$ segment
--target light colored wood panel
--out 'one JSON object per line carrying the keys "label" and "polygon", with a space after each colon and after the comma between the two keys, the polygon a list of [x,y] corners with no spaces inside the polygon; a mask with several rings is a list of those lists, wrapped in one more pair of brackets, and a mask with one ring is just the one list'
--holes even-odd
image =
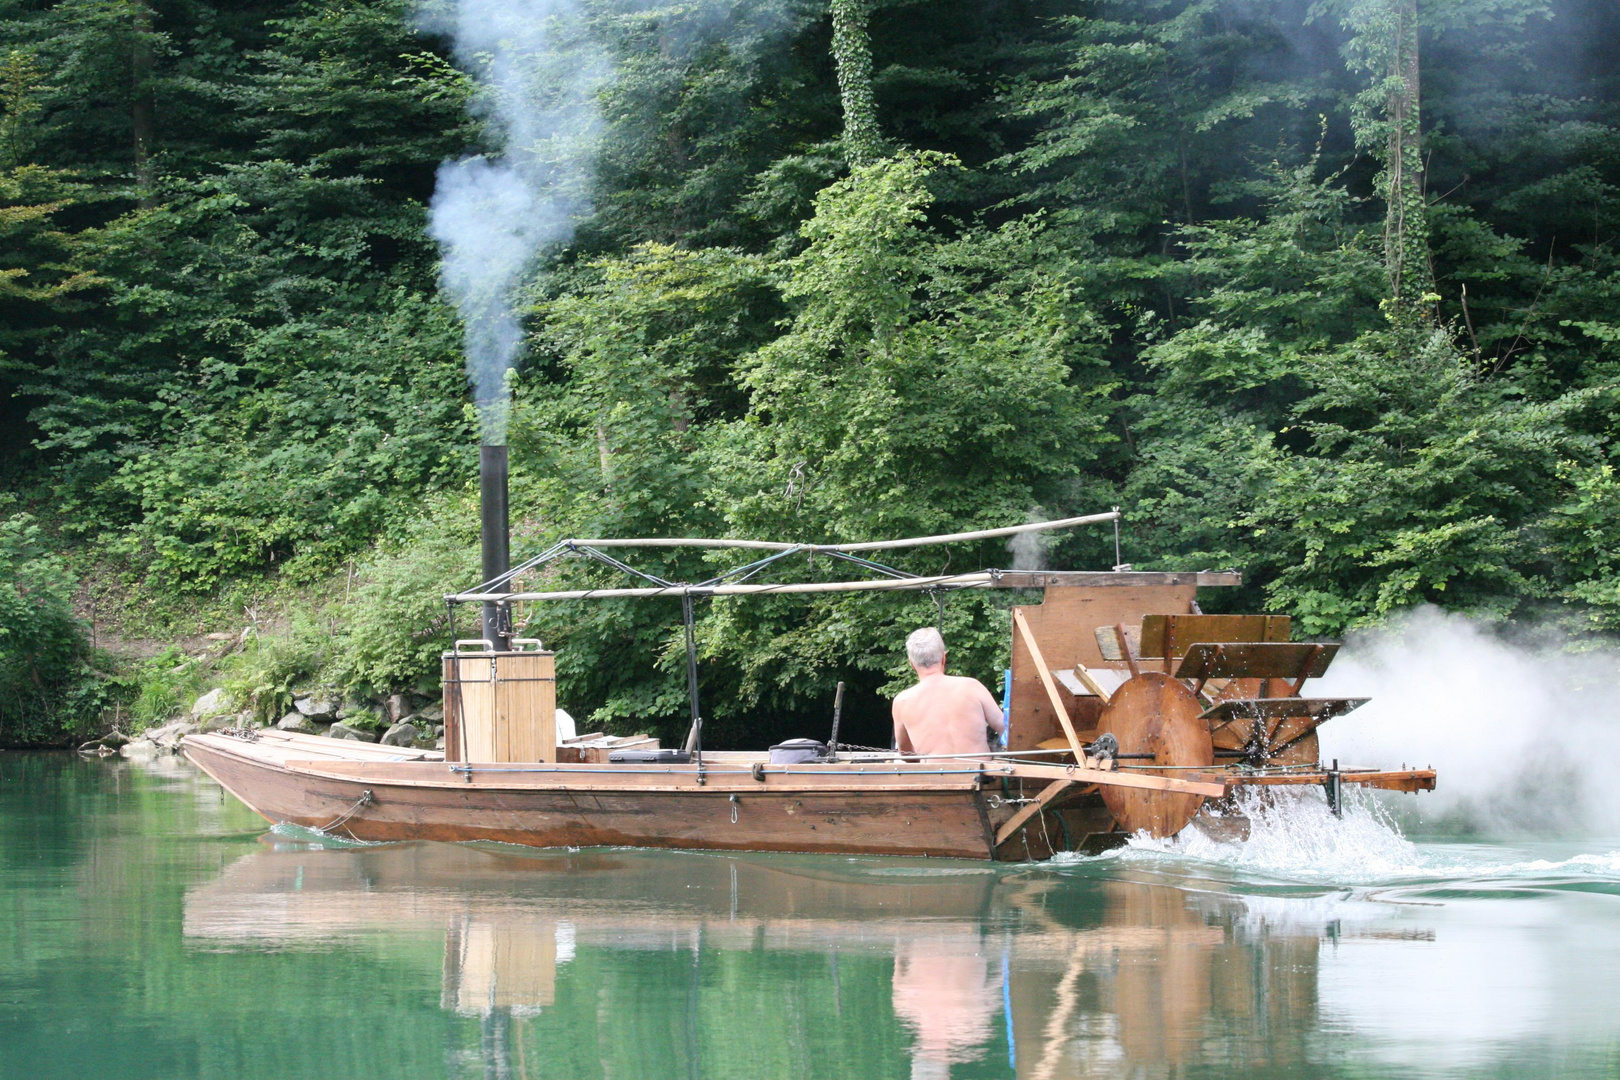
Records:
{"label": "light colored wood panel", "polygon": [[1289,616],[1257,615],[1152,614],[1142,617],[1137,656],[1157,658],[1181,658],[1193,644],[1209,642],[1288,642],[1291,635],[1291,620]]}
{"label": "light colored wood panel", "polygon": [[451,751],[449,718],[454,715],[457,739],[452,760],[489,763],[556,762],[555,656],[546,652],[448,654],[445,659],[447,671],[445,702],[447,721],[447,751]]}
{"label": "light colored wood panel", "polygon": [[[1139,625],[1144,614],[1189,611],[1198,587],[1190,581],[1184,584],[1085,588],[1047,587],[1044,603],[1016,608],[1023,613],[1050,670],[1072,668],[1078,664],[1094,670],[1124,666],[1104,659],[1093,633],[1097,627],[1118,624]],[[1037,749],[1043,741],[1066,736],[1024,643],[1014,633],[1011,654],[1013,677],[1010,749]],[[1071,724],[1083,740],[1094,734],[1103,705],[1100,699],[1088,697],[1065,702]]]}

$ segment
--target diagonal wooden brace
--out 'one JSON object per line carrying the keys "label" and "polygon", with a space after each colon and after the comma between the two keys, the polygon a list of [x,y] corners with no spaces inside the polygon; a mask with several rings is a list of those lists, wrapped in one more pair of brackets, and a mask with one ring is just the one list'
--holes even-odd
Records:
{"label": "diagonal wooden brace", "polygon": [[1043,789],[1035,799],[1021,807],[998,831],[995,838],[995,846],[998,848],[1019,831],[1033,817],[1076,785],[1076,781],[1064,779],[1053,782]]}
{"label": "diagonal wooden brace", "polygon": [[1054,710],[1078,762],[1084,763],[1085,758],[1084,748],[1075,731],[1051,673],[1021,609],[1014,607],[1013,614],[1014,624],[1025,644]]}

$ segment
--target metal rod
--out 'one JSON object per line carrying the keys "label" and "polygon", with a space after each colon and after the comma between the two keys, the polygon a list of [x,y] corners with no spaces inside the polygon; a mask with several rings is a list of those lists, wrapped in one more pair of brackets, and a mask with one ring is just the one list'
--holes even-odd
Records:
{"label": "metal rod", "polygon": [[695,587],[704,588],[719,585],[728,579],[740,576],[743,581],[768,565],[797,553],[801,549],[791,548],[764,557],[724,572],[700,583]]}
{"label": "metal rod", "polygon": [[654,597],[692,594],[706,596],[831,593],[868,591],[917,590],[932,588],[984,588],[993,586],[995,576],[987,570],[961,574],[907,579],[804,583],[720,585],[711,587],[680,585],[663,588],[607,588],[540,592],[452,594],[446,598],[459,602],[486,602],[497,598],[502,601],[545,601],[621,597]]}
{"label": "metal rod", "polygon": [[587,546],[577,545],[570,545],[573,549],[624,573],[633,577],[637,577],[650,582],[659,587],[674,587],[675,583],[654,575],[638,570],[619,560],[602,552],[594,550]]}
{"label": "metal rod", "polygon": [[697,766],[698,782],[702,783],[704,774],[702,756],[701,731],[702,725],[698,681],[693,606],[691,594],[687,592],[682,595],[682,608],[686,653],[686,669],[691,715],[691,726],[686,743],[685,750],[693,755]]}
{"label": "metal rod", "polygon": [[821,552],[832,558],[848,562],[877,572],[893,578],[910,579],[918,577],[919,575],[899,570],[889,566],[840,551],[825,550]]}
{"label": "metal rod", "polygon": [[748,540],[681,538],[607,539],[573,540],[575,544],[603,547],[650,547],[751,548],[765,550],[779,550],[799,548],[814,552],[847,552],[894,549],[987,539],[1049,529],[1065,528],[1120,519],[1120,511],[1116,509],[1110,512],[985,530],[882,541],[821,545]]}
{"label": "metal rod", "polygon": [[[510,567],[508,484],[509,468],[508,448],[504,446],[480,445],[480,485],[482,574],[485,581],[496,580],[507,574]],[[485,599],[482,608],[483,637],[492,643],[498,652],[508,649],[511,634],[508,606],[499,600]]]}
{"label": "metal rod", "polygon": [[828,761],[836,760],[838,741],[838,735],[845,684],[842,680],[836,685],[832,729],[829,742]]}

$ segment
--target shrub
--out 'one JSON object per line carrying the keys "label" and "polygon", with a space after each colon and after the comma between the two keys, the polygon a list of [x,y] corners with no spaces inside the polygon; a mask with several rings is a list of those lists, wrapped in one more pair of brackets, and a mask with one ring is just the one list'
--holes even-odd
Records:
{"label": "shrub", "polygon": [[118,694],[104,658],[93,653],[85,627],[74,615],[71,600],[74,582],[66,567],[45,548],[40,528],[31,515],[19,513],[0,519],[0,746],[61,745],[89,732]]}

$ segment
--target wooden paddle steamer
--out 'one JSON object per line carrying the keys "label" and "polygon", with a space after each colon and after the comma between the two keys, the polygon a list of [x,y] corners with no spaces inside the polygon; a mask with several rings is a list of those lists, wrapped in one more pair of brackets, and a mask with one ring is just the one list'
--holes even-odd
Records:
{"label": "wooden paddle steamer", "polygon": [[[186,755],[263,817],[361,840],[489,840],[544,847],[621,846],[932,856],[1023,861],[1065,850],[1097,851],[1137,832],[1172,837],[1201,814],[1219,816],[1230,795],[1248,786],[1317,787],[1336,811],[1350,786],[1412,792],[1434,788],[1433,770],[1385,771],[1320,763],[1315,729],[1365,699],[1303,697],[1305,683],[1327,671],[1338,645],[1293,641],[1287,616],[1202,614],[1198,589],[1240,584],[1238,573],[986,571],[933,577],[909,575],[869,560],[863,552],[1009,535],[1118,519],[1115,513],[972,533],[845,546],[702,540],[568,540],[448,601],[482,605],[486,635],[444,654],[446,749],[442,752],[385,747],[275,731],[200,734],[185,739]],[[943,592],[969,588],[1041,590],[1043,602],[1010,608],[1011,666],[1006,686],[1007,745],[986,755],[917,756],[830,747],[815,760],[784,764],[763,752],[704,751],[692,604],[703,597],[913,589]],[[554,657],[534,643],[507,638],[513,604],[583,601],[605,597],[679,597],[686,625],[692,724],[683,750],[659,750],[652,739],[556,735]],[[645,575],[646,587],[527,592],[512,588],[519,575],[560,557],[584,556],[636,574],[608,550],[678,545],[764,549],[770,553],[704,583],[673,583]],[[794,554],[821,554],[882,572],[882,580],[766,584],[750,581],[764,568]]]}

